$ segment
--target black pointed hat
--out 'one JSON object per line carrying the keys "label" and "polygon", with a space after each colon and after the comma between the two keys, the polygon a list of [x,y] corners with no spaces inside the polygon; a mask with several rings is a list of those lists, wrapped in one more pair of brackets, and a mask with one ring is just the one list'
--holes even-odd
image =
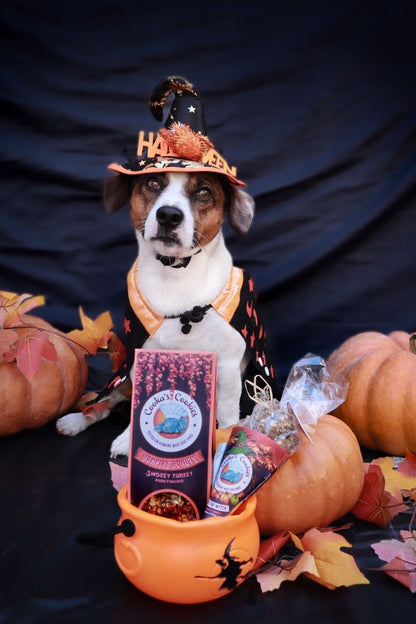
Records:
{"label": "black pointed hat", "polygon": [[237,178],[236,168],[229,165],[222,155],[217,152],[207,135],[202,102],[192,84],[185,78],[178,76],[170,76],[158,83],[154,89],[149,100],[149,107],[155,119],[162,122],[165,103],[170,95],[174,93],[174,98],[164,126],[157,133],[140,131],[138,141],[137,158],[123,165],[113,163],[108,167],[112,171],[132,175],[164,171],[210,171],[227,176],[231,183],[238,186],[246,186],[246,184]]}
{"label": "black pointed hat", "polygon": [[169,128],[175,123],[187,124],[194,132],[207,136],[207,133],[202,102],[192,84],[184,78],[178,76],[174,77],[169,77],[156,85],[150,98],[149,103],[150,110],[157,121],[162,121],[163,117],[163,109],[167,99],[173,92],[175,95],[171,108],[166,120],[165,127]]}

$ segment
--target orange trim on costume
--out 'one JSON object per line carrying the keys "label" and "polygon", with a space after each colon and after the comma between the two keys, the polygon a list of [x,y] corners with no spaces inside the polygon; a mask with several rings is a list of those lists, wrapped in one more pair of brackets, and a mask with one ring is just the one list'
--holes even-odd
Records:
{"label": "orange trim on costume", "polygon": [[240,293],[243,282],[243,272],[241,268],[233,267],[227,282],[222,290],[212,303],[212,307],[228,322],[230,322],[239,304],[240,298]]}
{"label": "orange trim on costume", "polygon": [[[140,320],[151,338],[164,320],[164,316],[160,315],[153,310],[138,289],[135,278],[137,270],[138,258],[134,263],[129,272],[127,277],[128,295],[131,306],[136,315]],[[211,305],[227,322],[230,322],[239,304],[240,298],[240,293],[243,282],[243,272],[241,268],[233,267],[231,271],[228,279],[223,289],[213,301]]]}
{"label": "orange trim on costume", "polygon": [[136,315],[140,320],[148,333],[150,337],[155,333],[162,323],[164,319],[164,317],[155,312],[150,306],[146,299],[141,294],[136,284],[135,275],[137,271],[138,258],[134,263],[129,272],[127,277],[128,295],[131,306]]}

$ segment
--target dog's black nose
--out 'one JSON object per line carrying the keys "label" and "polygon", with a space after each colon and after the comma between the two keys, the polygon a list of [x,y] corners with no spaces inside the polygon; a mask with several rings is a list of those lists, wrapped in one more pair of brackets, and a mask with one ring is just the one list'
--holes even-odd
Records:
{"label": "dog's black nose", "polygon": [[162,206],[157,209],[156,216],[157,222],[168,230],[171,230],[178,226],[183,220],[183,212],[178,208],[174,206]]}

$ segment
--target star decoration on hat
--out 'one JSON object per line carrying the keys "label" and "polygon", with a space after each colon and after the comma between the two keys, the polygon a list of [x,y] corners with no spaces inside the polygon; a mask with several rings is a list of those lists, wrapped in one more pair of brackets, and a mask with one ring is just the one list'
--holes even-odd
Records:
{"label": "star decoration on hat", "polygon": [[191,106],[188,107],[189,114],[190,113],[195,113],[196,109],[195,107],[191,105]]}

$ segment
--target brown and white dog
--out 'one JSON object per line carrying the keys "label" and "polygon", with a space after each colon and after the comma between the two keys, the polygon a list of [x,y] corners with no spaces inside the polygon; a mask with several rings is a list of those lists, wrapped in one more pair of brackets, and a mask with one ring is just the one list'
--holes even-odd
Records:
{"label": "brown and white dog", "polygon": [[[225,244],[222,229],[224,216],[228,213],[229,222],[236,231],[243,234],[250,228],[254,212],[254,200],[248,193],[230,183],[224,174],[187,171],[182,172],[165,172],[144,174],[137,176],[120,175],[109,178],[104,191],[104,202],[108,211],[113,212],[119,208],[130,198],[131,218],[139,246],[138,259],[134,266],[133,277],[135,288],[154,311],[165,318],[155,333],[144,342],[143,348],[212,351],[217,353],[218,380],[217,397],[217,421],[221,428],[239,421],[239,404],[242,387],[241,374],[245,364],[246,343],[242,336],[212,307],[208,307],[225,287],[233,266],[232,258]],[[95,413],[94,419],[81,413],[68,414],[57,421],[57,430],[63,435],[75,435],[109,414],[110,409]],[[180,317],[185,311],[192,310],[196,305],[205,311],[201,322],[194,322],[188,334],[183,332]],[[127,455],[129,451],[129,427],[111,443],[111,456]],[[110,396],[110,407],[126,397],[118,387]]]}

